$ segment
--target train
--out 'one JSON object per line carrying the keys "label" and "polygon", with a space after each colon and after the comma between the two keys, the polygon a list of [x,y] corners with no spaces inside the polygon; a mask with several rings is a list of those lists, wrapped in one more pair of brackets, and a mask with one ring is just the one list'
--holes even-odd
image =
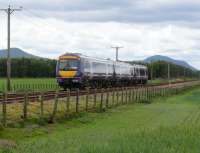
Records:
{"label": "train", "polygon": [[103,59],[91,57],[82,54],[76,53],[67,53],[59,57],[56,68],[56,75],[57,81],[60,87],[64,88],[65,90],[68,88],[84,88],[88,87],[93,88],[103,88],[112,87],[125,86],[129,86],[137,84],[146,84],[148,80],[148,70],[146,66],[142,65],[136,65],[138,64],[131,65],[131,64],[119,61],[115,61],[108,59]]}

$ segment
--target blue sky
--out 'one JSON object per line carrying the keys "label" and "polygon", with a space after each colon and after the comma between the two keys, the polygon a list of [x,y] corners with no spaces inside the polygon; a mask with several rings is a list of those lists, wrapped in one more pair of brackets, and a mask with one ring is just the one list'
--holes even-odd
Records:
{"label": "blue sky", "polygon": [[[12,47],[19,47],[31,53],[45,57],[56,58],[61,54],[68,52],[79,52],[87,55],[114,59],[115,51],[109,47],[116,45],[125,46],[120,51],[120,58],[124,60],[140,60],[152,55],[159,54],[168,56],[187,61],[194,66],[198,68],[200,65],[199,56],[200,58],[200,21],[200,1],[194,0],[119,0],[115,1],[111,0],[39,0],[7,0],[0,0],[0,4],[1,8],[6,8],[9,4],[13,7],[17,8],[23,5],[23,11],[19,12],[15,12],[12,16],[11,38],[12,42]],[[0,48],[6,48],[6,14],[0,11]]]}

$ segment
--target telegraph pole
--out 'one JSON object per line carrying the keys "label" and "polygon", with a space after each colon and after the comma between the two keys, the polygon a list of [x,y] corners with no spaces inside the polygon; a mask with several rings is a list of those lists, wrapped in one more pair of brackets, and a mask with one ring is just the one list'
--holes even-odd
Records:
{"label": "telegraph pole", "polygon": [[115,47],[110,47],[116,49],[116,61],[120,61],[118,59],[118,53],[119,49],[124,48],[122,47],[117,46]]}
{"label": "telegraph pole", "polygon": [[9,4],[9,7],[6,9],[0,9],[0,11],[4,11],[6,12],[8,17],[6,18],[8,18],[7,29],[7,36],[8,34],[7,39],[7,91],[10,91],[11,89],[11,65],[10,50],[10,18],[11,14],[15,11],[21,11],[22,9],[22,7],[21,7],[18,9],[12,9]]}

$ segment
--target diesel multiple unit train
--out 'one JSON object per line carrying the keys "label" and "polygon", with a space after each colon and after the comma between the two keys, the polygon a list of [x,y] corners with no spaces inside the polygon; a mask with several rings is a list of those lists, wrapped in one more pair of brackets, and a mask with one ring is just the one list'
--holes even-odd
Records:
{"label": "diesel multiple unit train", "polygon": [[110,60],[101,59],[85,56],[81,54],[72,53],[68,53],[59,57],[58,64],[57,62],[56,74],[58,85],[65,89],[70,88],[80,88],[89,87],[94,88],[103,87],[126,86],[137,84],[143,84],[147,83],[148,78],[147,67],[142,65],[133,65],[126,63],[122,62],[118,62]]}

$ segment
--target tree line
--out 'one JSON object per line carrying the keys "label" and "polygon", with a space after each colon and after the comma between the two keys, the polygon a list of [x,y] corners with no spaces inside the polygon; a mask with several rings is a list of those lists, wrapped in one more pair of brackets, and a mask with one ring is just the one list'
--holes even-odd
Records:
{"label": "tree line", "polygon": [[[22,58],[14,58],[11,65],[12,67],[12,74],[11,72],[12,77],[20,78],[29,77],[55,77],[56,75],[56,65],[57,61],[55,60],[50,59]],[[170,66],[170,77],[173,78],[181,78],[185,77],[192,78],[199,78],[200,74],[199,71],[195,71],[172,63],[170,63],[163,61],[158,61],[156,62],[150,63],[134,62],[130,62],[128,63],[135,64],[142,64],[147,66],[148,68],[148,72],[149,78],[153,77],[153,79],[159,78],[163,78],[164,79],[168,78],[168,63]],[[6,59],[0,59],[0,77],[6,77]]]}
{"label": "tree line", "polygon": [[144,65],[148,67],[148,73],[149,79],[154,78],[152,79],[164,78],[162,79],[167,79],[168,77],[168,64],[169,66],[169,70],[170,78],[199,78],[200,76],[200,71],[194,70],[178,65],[169,62],[163,61],[158,61],[150,63],[136,62],[130,62],[128,63],[135,64],[140,64]]}
{"label": "tree line", "polygon": [[[25,58],[13,58],[11,64],[12,69],[11,72],[12,72],[11,75],[13,77],[19,78],[30,77],[55,77],[56,73],[56,60],[47,59]],[[6,59],[0,59],[0,77],[6,77]]]}
{"label": "tree line", "polygon": [[169,65],[169,70],[170,78],[199,78],[200,74],[199,71],[193,70],[192,69],[181,66],[171,63],[170,63],[163,61],[159,61],[157,62],[153,62],[155,63],[148,64],[149,74],[150,79],[151,77],[158,78],[168,78],[168,63]]}

